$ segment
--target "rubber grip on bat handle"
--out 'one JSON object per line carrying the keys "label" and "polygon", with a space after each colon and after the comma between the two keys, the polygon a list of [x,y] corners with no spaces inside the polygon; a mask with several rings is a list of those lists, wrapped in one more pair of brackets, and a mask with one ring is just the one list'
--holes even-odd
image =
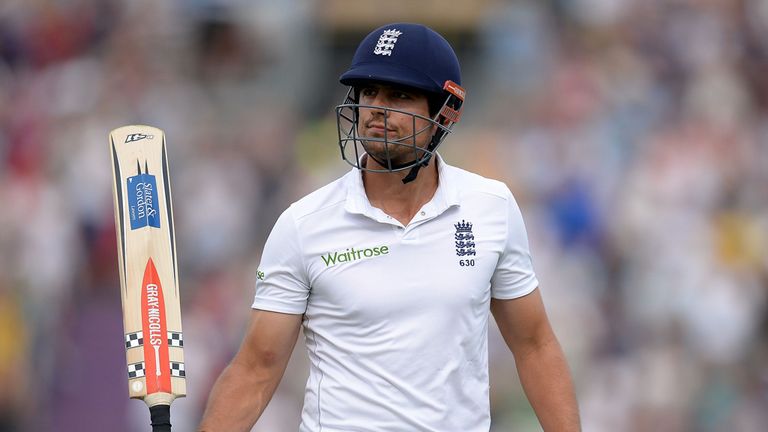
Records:
{"label": "rubber grip on bat handle", "polygon": [[150,407],[150,415],[152,428],[152,432],[171,432],[170,413],[170,405],[161,404]]}

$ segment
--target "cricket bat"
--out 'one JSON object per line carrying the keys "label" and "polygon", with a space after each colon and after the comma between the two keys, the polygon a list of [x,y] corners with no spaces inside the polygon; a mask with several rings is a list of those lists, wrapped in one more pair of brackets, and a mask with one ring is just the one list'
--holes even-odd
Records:
{"label": "cricket bat", "polygon": [[120,281],[127,366],[129,397],[143,400],[149,407],[153,432],[171,432],[170,405],[175,398],[185,396],[186,388],[177,261],[165,136],[162,130],[150,126],[133,125],[117,128],[110,133],[109,142],[113,172],[113,186]]}

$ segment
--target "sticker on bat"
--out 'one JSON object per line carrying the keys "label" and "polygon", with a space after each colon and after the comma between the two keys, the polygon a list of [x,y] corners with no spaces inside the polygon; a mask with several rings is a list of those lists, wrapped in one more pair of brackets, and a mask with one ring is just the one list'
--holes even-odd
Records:
{"label": "sticker on bat", "polygon": [[152,135],[143,134],[139,133],[135,133],[137,134],[129,134],[126,138],[125,143],[133,142],[138,141],[144,139],[152,139],[155,137]]}
{"label": "sticker on bat", "polygon": [[142,284],[142,329],[145,340],[144,345],[144,357],[147,394],[162,392],[171,393],[171,387],[169,363],[169,351],[166,324],[166,315],[162,285],[152,258],[147,261]]}
{"label": "sticker on bat", "polygon": [[146,161],[143,173],[140,165],[137,160],[138,174],[127,179],[127,187],[130,223],[132,230],[148,227],[160,228],[160,215],[157,208],[158,203],[157,186],[156,177],[148,172]]}

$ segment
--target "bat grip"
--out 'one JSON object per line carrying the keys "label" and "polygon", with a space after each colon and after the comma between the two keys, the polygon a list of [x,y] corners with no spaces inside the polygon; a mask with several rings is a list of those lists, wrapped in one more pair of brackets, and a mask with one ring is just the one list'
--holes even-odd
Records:
{"label": "bat grip", "polygon": [[170,413],[170,405],[161,404],[150,407],[150,415],[152,428],[152,432],[171,432]]}

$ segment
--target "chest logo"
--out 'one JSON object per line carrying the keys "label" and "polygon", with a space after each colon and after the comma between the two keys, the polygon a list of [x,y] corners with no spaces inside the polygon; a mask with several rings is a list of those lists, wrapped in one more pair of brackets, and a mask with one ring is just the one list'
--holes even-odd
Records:
{"label": "chest logo", "polygon": [[454,240],[455,238],[455,243],[456,255],[461,257],[466,256],[476,256],[475,243],[475,238],[472,231],[473,223],[463,220],[453,225],[456,230]]}

